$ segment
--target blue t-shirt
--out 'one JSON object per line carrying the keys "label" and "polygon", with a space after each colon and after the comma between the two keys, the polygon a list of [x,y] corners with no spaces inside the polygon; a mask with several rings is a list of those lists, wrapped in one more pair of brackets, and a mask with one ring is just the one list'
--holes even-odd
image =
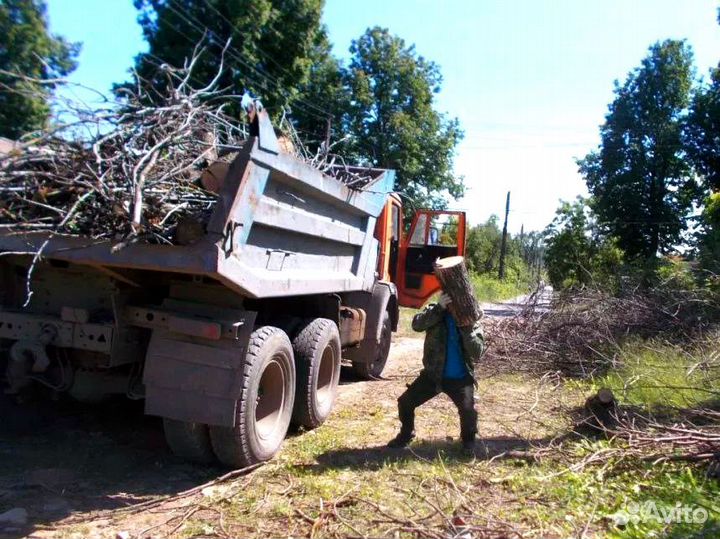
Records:
{"label": "blue t-shirt", "polygon": [[445,322],[447,331],[446,350],[446,359],[443,372],[443,377],[447,379],[460,379],[464,378],[469,374],[463,358],[460,340],[460,336],[455,322],[452,316],[446,312],[445,317]]}

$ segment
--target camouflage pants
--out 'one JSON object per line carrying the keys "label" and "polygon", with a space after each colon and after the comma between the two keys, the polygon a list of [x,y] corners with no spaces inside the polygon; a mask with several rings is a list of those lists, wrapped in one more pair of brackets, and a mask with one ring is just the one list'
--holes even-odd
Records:
{"label": "camouflage pants", "polygon": [[399,417],[402,425],[401,432],[408,435],[414,432],[415,409],[433,398],[442,392],[448,395],[458,409],[460,419],[461,437],[463,441],[473,441],[477,432],[477,413],[474,406],[474,380],[469,376],[462,379],[443,379],[440,388],[427,374],[421,373],[419,377],[409,385],[407,389],[398,399],[398,405]]}

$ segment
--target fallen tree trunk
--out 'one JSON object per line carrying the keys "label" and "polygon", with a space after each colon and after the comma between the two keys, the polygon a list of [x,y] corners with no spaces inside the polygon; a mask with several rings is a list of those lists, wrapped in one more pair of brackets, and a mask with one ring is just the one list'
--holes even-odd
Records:
{"label": "fallen tree trunk", "polygon": [[448,294],[452,300],[449,309],[459,327],[464,327],[472,325],[482,316],[482,311],[475,297],[473,287],[462,255],[439,259],[435,262],[434,270],[444,292]]}

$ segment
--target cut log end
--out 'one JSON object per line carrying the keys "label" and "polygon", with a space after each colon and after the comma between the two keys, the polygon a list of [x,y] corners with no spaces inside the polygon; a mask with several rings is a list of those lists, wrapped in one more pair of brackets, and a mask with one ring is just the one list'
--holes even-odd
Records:
{"label": "cut log end", "polygon": [[457,266],[464,263],[464,257],[460,256],[451,256],[453,257],[439,258],[435,261],[435,270],[441,270],[446,269]]}
{"label": "cut log end", "polygon": [[610,404],[614,402],[615,398],[613,393],[610,389],[606,388],[601,388],[597,393],[597,397],[600,402],[604,404]]}
{"label": "cut log end", "polygon": [[449,295],[452,300],[449,309],[457,324],[462,327],[472,326],[483,314],[474,295],[474,289],[462,256],[454,256],[436,260],[434,267],[435,273],[444,292]]}

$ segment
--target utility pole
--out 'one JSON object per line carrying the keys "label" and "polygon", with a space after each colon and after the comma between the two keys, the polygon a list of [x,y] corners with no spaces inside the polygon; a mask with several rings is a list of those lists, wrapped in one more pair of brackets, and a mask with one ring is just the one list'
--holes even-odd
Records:
{"label": "utility pole", "polygon": [[499,271],[498,275],[500,280],[504,280],[505,276],[505,262],[507,246],[507,234],[508,218],[510,206],[510,192],[508,190],[506,200],[506,206],[505,215],[502,238],[500,257],[499,266]]}

